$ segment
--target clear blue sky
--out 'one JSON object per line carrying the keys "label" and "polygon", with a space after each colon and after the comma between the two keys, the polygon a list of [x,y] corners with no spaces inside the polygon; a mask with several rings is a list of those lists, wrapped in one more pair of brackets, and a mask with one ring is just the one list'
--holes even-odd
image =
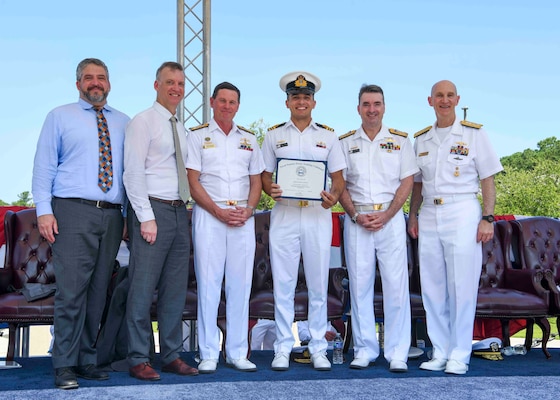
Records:
{"label": "clear blue sky", "polygon": [[[364,83],[376,83],[384,88],[386,102],[385,124],[411,134],[434,122],[434,114],[426,100],[432,84],[441,79],[453,79],[462,98],[459,107],[469,106],[467,119],[484,125],[498,154],[504,156],[529,148],[536,148],[539,141],[550,136],[560,137],[556,115],[559,109],[560,77],[560,2],[553,0],[531,2],[514,0],[421,0],[374,1],[370,0],[251,1],[212,0],[212,31],[211,86],[226,80],[238,85],[242,93],[240,110],[235,120],[239,125],[248,125],[262,118],[268,126],[285,121],[289,116],[277,81],[287,72],[304,69],[320,77],[323,87],[316,95],[317,105],[313,115],[315,121],[329,125],[341,134],[358,127],[360,122],[356,109],[358,89]],[[9,202],[17,200],[17,194],[31,189],[31,174],[36,142],[46,114],[56,106],[76,101],[75,67],[85,57],[98,57],[109,66],[112,90],[108,100],[111,105],[132,116],[151,105],[155,97],[153,86],[155,70],[163,61],[176,60],[176,2],[172,0],[121,0],[86,2],[72,0],[32,1],[0,0],[0,148],[1,172],[0,199]]]}

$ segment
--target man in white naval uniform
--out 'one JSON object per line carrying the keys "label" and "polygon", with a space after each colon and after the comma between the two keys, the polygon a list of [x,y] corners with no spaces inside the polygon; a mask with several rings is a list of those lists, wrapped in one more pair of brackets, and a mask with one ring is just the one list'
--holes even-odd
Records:
{"label": "man in white naval uniform", "polygon": [[225,275],[226,317],[226,363],[239,371],[256,371],[256,366],[247,359],[248,349],[248,327],[249,299],[252,281],[255,246],[254,212],[261,195],[261,173],[264,169],[262,154],[255,136],[251,131],[235,124],[233,120],[239,108],[240,90],[229,82],[223,82],[215,87],[210,103],[214,118],[208,123],[191,129],[187,136],[187,168],[191,194],[196,203],[193,210],[193,236],[195,267],[198,291],[198,338],[201,361],[199,365],[199,373],[212,373],[216,371],[219,355],[219,331],[217,325],[217,317],[222,285]]}
{"label": "man in white naval uniform", "polygon": [[406,237],[406,225],[402,207],[412,190],[414,176],[418,171],[412,146],[405,133],[386,127],[383,123],[385,108],[383,89],[376,85],[365,85],[360,89],[357,109],[362,119],[361,127],[342,136],[341,143],[348,167],[345,173],[346,189],[340,197],[340,202],[348,215],[344,223],[344,240],[350,287],[352,314],[352,329],[354,337],[354,359],[349,367],[356,369],[364,369],[379,356],[380,350],[375,331],[374,298],[374,286],[377,260],[379,266],[383,290],[384,323],[385,329],[384,356],[390,364],[390,372],[407,372],[407,360],[411,337],[411,326]]}
{"label": "man in white naval uniform", "polygon": [[[498,157],[493,150],[487,134],[479,124],[458,120],[455,113],[460,97],[453,82],[443,80],[435,84],[428,99],[436,114],[436,123],[415,134],[415,150],[420,174],[416,176],[411,199],[409,223],[409,233],[419,239],[419,260],[423,303],[426,311],[428,334],[434,348],[432,360],[422,363],[421,369],[464,375],[468,370],[472,346],[472,335],[482,260],[482,243],[491,240],[494,232],[493,217],[496,196],[493,176],[503,169]],[[480,184],[483,204],[482,210],[477,196]],[[417,213],[422,203],[423,205],[418,218]]]}
{"label": "man in white naval uniform", "polygon": [[[309,299],[308,310],[309,329],[311,334],[309,345],[313,367],[318,370],[330,370],[331,364],[326,356],[327,342],[325,338],[327,327],[327,297],[332,229],[332,217],[330,209],[337,201],[344,188],[343,170],[346,166],[337,135],[332,129],[312,121],[311,113],[316,104],[314,95],[320,88],[320,79],[306,72],[292,72],[280,79],[280,88],[287,93],[286,105],[291,114],[290,121],[270,128],[263,142],[263,154],[265,162],[265,170],[262,175],[263,189],[277,202],[271,213],[270,242],[271,263],[274,285],[275,316],[277,336],[274,347],[275,355],[271,368],[280,371],[289,369],[289,355],[295,342],[291,328],[294,318],[294,299],[300,258],[302,254]],[[277,158],[323,161],[327,161],[327,170],[332,181],[330,191],[324,190],[317,194],[322,200],[313,201],[309,200],[282,199],[282,188],[272,178],[277,166]]]}

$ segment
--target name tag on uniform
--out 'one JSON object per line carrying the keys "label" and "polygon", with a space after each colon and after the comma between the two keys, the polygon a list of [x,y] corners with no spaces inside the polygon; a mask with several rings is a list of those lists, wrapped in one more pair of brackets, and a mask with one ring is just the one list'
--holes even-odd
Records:
{"label": "name tag on uniform", "polygon": [[203,149],[207,149],[214,148],[216,147],[214,143],[213,144],[210,137],[205,137],[205,142],[203,144]]}
{"label": "name tag on uniform", "polygon": [[419,157],[427,156],[429,153],[430,152],[421,152],[423,153],[419,153],[418,156]]}

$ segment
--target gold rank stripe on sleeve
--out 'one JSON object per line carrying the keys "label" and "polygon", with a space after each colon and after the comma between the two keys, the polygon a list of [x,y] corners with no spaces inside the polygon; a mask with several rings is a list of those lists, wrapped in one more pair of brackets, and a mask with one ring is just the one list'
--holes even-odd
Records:
{"label": "gold rank stripe on sleeve", "polygon": [[431,125],[415,133],[413,137],[416,138],[428,132],[432,127]]}
{"label": "gold rank stripe on sleeve", "polygon": [[191,131],[194,131],[204,128],[208,127],[209,125],[208,123],[204,123],[206,124],[202,124],[188,129]]}
{"label": "gold rank stripe on sleeve", "polygon": [[462,122],[461,120],[461,125],[469,127],[476,129],[480,129],[483,125],[482,124],[474,123],[469,121],[463,120]]}
{"label": "gold rank stripe on sleeve", "polygon": [[334,129],[326,125],[322,124],[316,123],[317,126],[324,129],[328,130],[332,132],[334,132]]}
{"label": "gold rank stripe on sleeve", "polygon": [[340,140],[344,139],[353,135],[356,133],[356,130],[354,130],[347,132],[347,133],[340,136],[339,139]]}
{"label": "gold rank stripe on sleeve", "polygon": [[390,127],[389,132],[392,134],[400,136],[406,138],[408,137],[408,133],[396,130],[397,129],[391,128]]}
{"label": "gold rank stripe on sleeve", "polygon": [[273,126],[269,128],[268,127],[268,131],[271,131],[280,127],[284,126],[287,123],[285,122],[278,124]]}
{"label": "gold rank stripe on sleeve", "polygon": [[256,134],[252,131],[242,126],[237,125],[238,129],[239,129],[246,132],[251,134],[254,135]]}

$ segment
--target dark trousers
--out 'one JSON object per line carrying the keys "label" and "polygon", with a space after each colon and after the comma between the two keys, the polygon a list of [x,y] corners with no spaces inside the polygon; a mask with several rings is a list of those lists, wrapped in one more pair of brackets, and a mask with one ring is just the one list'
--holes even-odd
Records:
{"label": "dark trousers", "polygon": [[126,317],[128,332],[128,360],[131,367],[150,360],[151,338],[152,333],[150,312],[154,294],[157,288],[157,314],[159,333],[160,354],[163,365],[168,364],[178,358],[182,348],[182,315],[185,304],[188,278],[188,267],[190,251],[190,236],[186,207],[176,207],[152,200],[151,204],[154,212],[157,225],[157,236],[154,245],[148,244],[142,237],[140,231],[140,223],[130,206],[128,210],[128,224],[131,247],[129,274],[130,286],[127,301]]}
{"label": "dark trousers", "polygon": [[52,204],[59,231],[52,246],[57,289],[55,296],[54,325],[54,340],[52,361],[55,368],[97,364],[97,359],[95,345],[104,308],[106,303],[107,291],[123,232],[123,219],[120,209],[102,209],[70,200],[54,198]]}

